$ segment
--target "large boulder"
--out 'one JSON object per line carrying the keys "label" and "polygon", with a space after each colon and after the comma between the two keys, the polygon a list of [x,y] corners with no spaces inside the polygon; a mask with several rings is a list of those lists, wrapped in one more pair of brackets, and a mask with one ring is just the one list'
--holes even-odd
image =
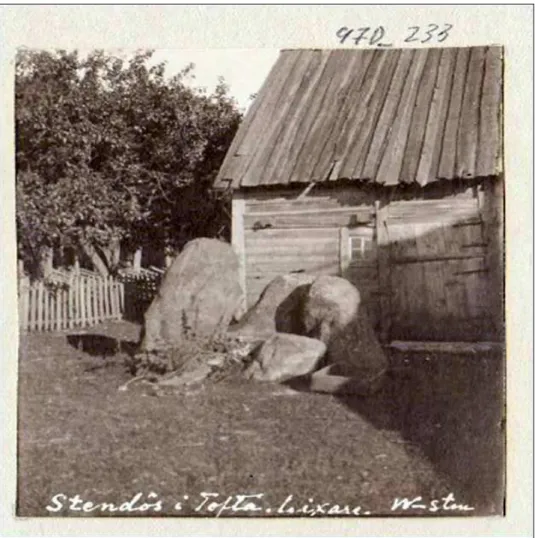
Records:
{"label": "large boulder", "polygon": [[326,276],[320,276],[315,280],[310,289],[303,309],[304,323],[308,336],[319,339],[327,345],[327,363],[332,364],[343,365],[345,373],[351,372],[353,377],[361,379],[365,385],[367,380],[375,382],[386,370],[388,366],[388,360],[379,342],[364,308],[360,303],[360,295],[357,289],[348,281],[340,277]]}
{"label": "large boulder", "polygon": [[293,273],[277,277],[268,284],[255,304],[237,323],[229,328],[229,332],[246,338],[263,340],[278,332],[283,333],[304,334],[304,329],[302,317],[302,308],[309,289],[316,276],[302,273]]}
{"label": "large boulder", "polygon": [[166,272],[157,294],[145,315],[142,350],[147,351],[180,345],[186,336],[209,337],[226,330],[242,299],[242,290],[239,282],[238,259],[229,244],[214,239],[200,238],[188,243]]}
{"label": "large boulder", "polygon": [[305,375],[317,370],[326,351],[326,347],[324,343],[318,340],[298,335],[280,333],[272,336],[262,344],[256,353],[253,361],[246,371],[246,377],[262,381],[281,382],[296,377]]}
{"label": "large boulder", "polygon": [[319,276],[314,281],[308,292],[303,308],[303,322],[306,333],[309,337],[317,338],[328,344],[332,335],[345,327],[356,318],[360,304],[360,292],[346,279],[334,276]]}

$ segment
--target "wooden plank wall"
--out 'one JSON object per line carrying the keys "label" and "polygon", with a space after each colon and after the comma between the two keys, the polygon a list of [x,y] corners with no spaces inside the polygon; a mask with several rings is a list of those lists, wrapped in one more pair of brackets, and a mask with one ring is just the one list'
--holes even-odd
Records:
{"label": "wooden plank wall", "polygon": [[389,337],[393,340],[420,340],[471,341],[495,339],[490,307],[492,291],[489,287],[489,270],[487,258],[487,245],[477,195],[473,194],[471,198],[396,202],[389,205],[386,220],[388,239],[388,261],[390,288],[389,303]]}
{"label": "wooden plank wall", "polygon": [[487,244],[486,255],[487,266],[489,270],[488,276],[489,280],[489,296],[495,331],[499,340],[503,341],[505,337],[504,313],[505,309],[505,284],[504,280],[505,270],[505,251],[504,244],[505,240],[504,217],[505,210],[504,201],[504,187],[503,178],[487,181],[479,191],[479,205],[482,218],[484,239]]}
{"label": "wooden plank wall", "polygon": [[[293,272],[306,272],[316,274],[342,275],[357,286],[378,332],[383,340],[477,341],[497,339],[496,323],[502,273],[497,267],[503,253],[500,249],[500,199],[492,188],[485,184],[484,197],[475,186],[443,197],[382,200],[370,201],[370,197],[347,196],[333,190],[330,194],[319,190],[312,196],[290,198],[265,192],[244,196],[242,243],[247,309],[253,305],[267,284],[278,275]],[[363,227],[373,228],[377,248],[374,259],[350,263],[350,237],[359,234]]]}
{"label": "wooden plank wall", "polygon": [[244,217],[244,238],[247,308],[253,305],[266,285],[278,275],[294,272],[304,272],[316,274],[340,275],[340,230],[345,227],[353,226],[360,221],[366,222],[373,218],[373,206],[362,204],[358,206],[344,206],[334,197],[328,194],[289,199],[282,196],[267,196],[263,193],[257,196],[246,197]]}
{"label": "wooden plank wall", "polygon": [[290,230],[269,229],[256,231],[246,229],[245,236],[247,287],[247,305],[252,305],[269,282],[279,275],[294,272],[305,272],[315,274],[338,274],[339,268],[339,236],[337,228],[311,228],[301,227]]}

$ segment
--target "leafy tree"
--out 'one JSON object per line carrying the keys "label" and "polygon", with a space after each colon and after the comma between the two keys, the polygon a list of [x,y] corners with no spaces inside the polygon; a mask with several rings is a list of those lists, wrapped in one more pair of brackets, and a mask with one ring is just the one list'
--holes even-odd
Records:
{"label": "leafy tree", "polygon": [[130,251],[147,244],[169,250],[176,250],[193,237],[224,235],[228,232],[228,199],[213,190],[211,186],[241,118],[239,111],[222,79],[214,94],[208,95],[187,85],[186,80],[193,70],[192,64],[171,79],[165,78],[165,64],[151,65],[152,51],[140,51],[128,60],[96,50],[82,60],[76,52],[23,51],[17,56],[15,89],[17,190],[17,215],[19,255],[35,273],[45,251],[69,247],[90,257],[99,270],[106,273],[117,261],[114,251],[120,240]]}

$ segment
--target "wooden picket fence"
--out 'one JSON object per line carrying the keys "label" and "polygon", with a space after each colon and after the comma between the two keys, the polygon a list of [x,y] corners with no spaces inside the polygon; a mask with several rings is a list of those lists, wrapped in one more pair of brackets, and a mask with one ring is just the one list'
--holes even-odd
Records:
{"label": "wooden picket fence", "polygon": [[94,273],[83,271],[72,274],[67,282],[57,282],[51,285],[42,281],[30,283],[26,280],[19,281],[19,326],[22,331],[57,331],[94,325],[102,321],[122,319],[122,315],[124,311],[124,287],[123,283],[111,277],[102,277]]}

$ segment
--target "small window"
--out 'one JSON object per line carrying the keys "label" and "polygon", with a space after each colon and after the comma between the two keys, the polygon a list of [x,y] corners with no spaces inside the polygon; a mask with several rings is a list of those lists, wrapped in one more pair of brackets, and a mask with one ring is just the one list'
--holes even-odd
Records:
{"label": "small window", "polygon": [[374,235],[374,230],[370,228],[363,228],[361,229],[353,229],[352,234],[349,238],[349,244],[350,258],[351,262],[367,261],[371,261],[375,260],[377,255],[375,238]]}

